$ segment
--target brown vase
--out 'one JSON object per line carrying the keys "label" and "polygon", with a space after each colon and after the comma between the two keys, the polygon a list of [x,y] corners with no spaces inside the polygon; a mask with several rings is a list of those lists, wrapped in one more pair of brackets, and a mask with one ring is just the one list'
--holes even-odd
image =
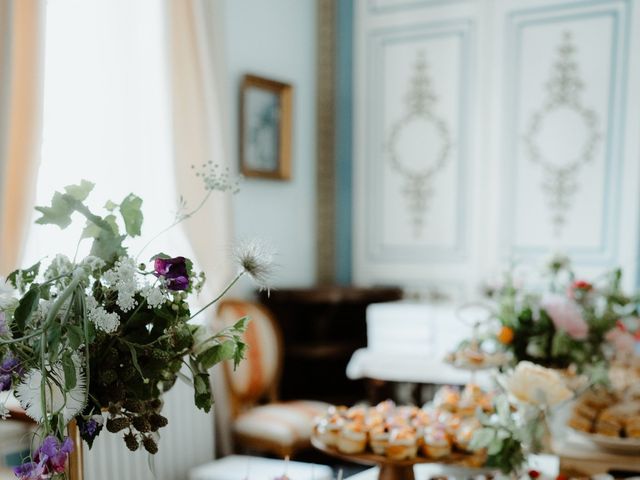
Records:
{"label": "brown vase", "polygon": [[68,468],[68,472],[67,476],[68,480],[84,480],[83,457],[83,445],[79,430],[75,419],[68,424],[68,436],[72,439],[74,446],[73,451],[69,454]]}

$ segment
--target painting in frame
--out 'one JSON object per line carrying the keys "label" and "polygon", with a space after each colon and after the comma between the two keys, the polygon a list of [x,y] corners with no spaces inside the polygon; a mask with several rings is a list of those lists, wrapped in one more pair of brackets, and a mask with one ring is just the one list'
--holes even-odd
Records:
{"label": "painting in frame", "polygon": [[240,168],[243,175],[247,177],[253,177],[284,180],[291,179],[291,157],[292,101],[293,87],[289,84],[284,83],[254,75],[246,74],[242,82],[240,100]]}

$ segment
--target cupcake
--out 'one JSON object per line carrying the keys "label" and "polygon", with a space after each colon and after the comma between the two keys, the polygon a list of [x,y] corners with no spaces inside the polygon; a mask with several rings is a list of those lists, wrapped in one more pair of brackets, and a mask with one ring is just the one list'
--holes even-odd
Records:
{"label": "cupcake", "polygon": [[424,442],[421,448],[426,457],[434,459],[439,459],[451,454],[451,445],[450,440],[443,426],[441,425],[434,425],[426,429],[423,437]]}
{"label": "cupcake", "polygon": [[366,418],[367,414],[367,407],[357,405],[352,407],[347,410],[345,414],[345,418],[350,421],[364,422]]}
{"label": "cupcake", "polygon": [[363,423],[353,421],[345,424],[342,428],[337,441],[337,447],[340,452],[347,454],[354,454],[361,453],[365,450],[367,443],[367,434]]}
{"label": "cupcake", "polygon": [[469,446],[473,437],[475,433],[480,427],[479,422],[474,418],[463,422],[460,427],[456,433],[455,438],[455,444],[457,448],[463,451],[470,451]]}
{"label": "cupcake", "polygon": [[492,408],[491,397],[481,389],[478,385],[470,383],[466,385],[460,397],[458,413],[465,416],[473,416],[478,408],[480,408],[484,411],[490,411]]}
{"label": "cupcake", "polygon": [[374,428],[385,423],[385,416],[383,415],[374,408],[370,408],[367,413],[365,421],[365,425],[368,431]]}
{"label": "cupcake", "polygon": [[386,454],[389,459],[396,460],[403,460],[416,458],[417,452],[417,437],[414,430],[410,428],[396,428],[391,431],[388,443],[386,450]]}
{"label": "cupcake", "polygon": [[369,444],[371,449],[375,454],[380,455],[385,455],[387,447],[389,442],[390,434],[390,428],[386,425],[382,424],[374,427],[369,431]]}
{"label": "cupcake", "polygon": [[462,417],[460,415],[449,412],[441,412],[437,420],[445,429],[446,433],[452,438],[455,438],[458,432],[463,421]]}
{"label": "cupcake", "polygon": [[389,415],[395,410],[396,406],[395,402],[389,399],[384,401],[383,401],[378,404],[375,406],[375,410],[384,416],[388,416]]}
{"label": "cupcake", "polygon": [[439,389],[436,393],[434,397],[433,403],[434,407],[440,409],[449,411],[454,412],[457,410],[460,399],[460,395],[457,389],[453,387],[448,386],[444,386]]}
{"label": "cupcake", "polygon": [[346,421],[339,415],[335,414],[330,417],[325,418],[319,422],[316,428],[316,431],[319,438],[324,444],[330,447],[334,447],[336,446],[343,426]]}

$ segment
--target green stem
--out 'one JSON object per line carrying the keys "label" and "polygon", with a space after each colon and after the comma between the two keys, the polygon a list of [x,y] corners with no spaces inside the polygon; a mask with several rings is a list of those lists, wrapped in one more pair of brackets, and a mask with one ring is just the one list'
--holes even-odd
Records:
{"label": "green stem", "polygon": [[43,425],[45,432],[45,437],[49,434],[50,430],[49,420],[47,413],[46,394],[47,382],[46,359],[46,351],[45,347],[46,343],[46,329],[43,329],[42,333],[41,342],[41,363],[40,367],[41,371],[41,395],[40,402],[41,400],[42,417]]}
{"label": "green stem", "polygon": [[213,305],[225,295],[238,281],[244,274],[246,270],[242,270],[224,290],[213,300],[207,304],[190,317],[189,321],[194,318],[208,308]]}
{"label": "green stem", "polygon": [[19,338],[7,340],[0,340],[0,345],[7,345],[12,344],[21,343],[26,340],[33,338],[43,333],[43,329],[39,329],[28,335]]}
{"label": "green stem", "polygon": [[200,203],[194,210],[180,217],[167,227],[162,230],[150,239],[140,250],[136,255],[136,261],[146,248],[154,241],[159,237],[176,226],[177,225],[195,215],[204,205],[212,193],[214,191],[209,190]]}

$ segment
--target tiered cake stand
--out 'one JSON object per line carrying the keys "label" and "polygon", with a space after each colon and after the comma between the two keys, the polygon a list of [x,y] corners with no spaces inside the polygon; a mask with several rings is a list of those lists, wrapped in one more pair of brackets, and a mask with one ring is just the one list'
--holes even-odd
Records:
{"label": "tiered cake stand", "polygon": [[377,455],[371,452],[366,452],[359,454],[344,454],[333,447],[329,447],[316,436],[312,436],[311,441],[313,446],[317,449],[332,456],[351,462],[363,465],[378,466],[380,470],[378,480],[415,480],[413,468],[415,464],[432,463],[443,464],[458,467],[480,469],[485,462],[487,456],[478,453],[468,454],[457,452],[453,452],[448,456],[442,459],[434,460],[419,456],[410,460],[393,460],[381,455]]}

